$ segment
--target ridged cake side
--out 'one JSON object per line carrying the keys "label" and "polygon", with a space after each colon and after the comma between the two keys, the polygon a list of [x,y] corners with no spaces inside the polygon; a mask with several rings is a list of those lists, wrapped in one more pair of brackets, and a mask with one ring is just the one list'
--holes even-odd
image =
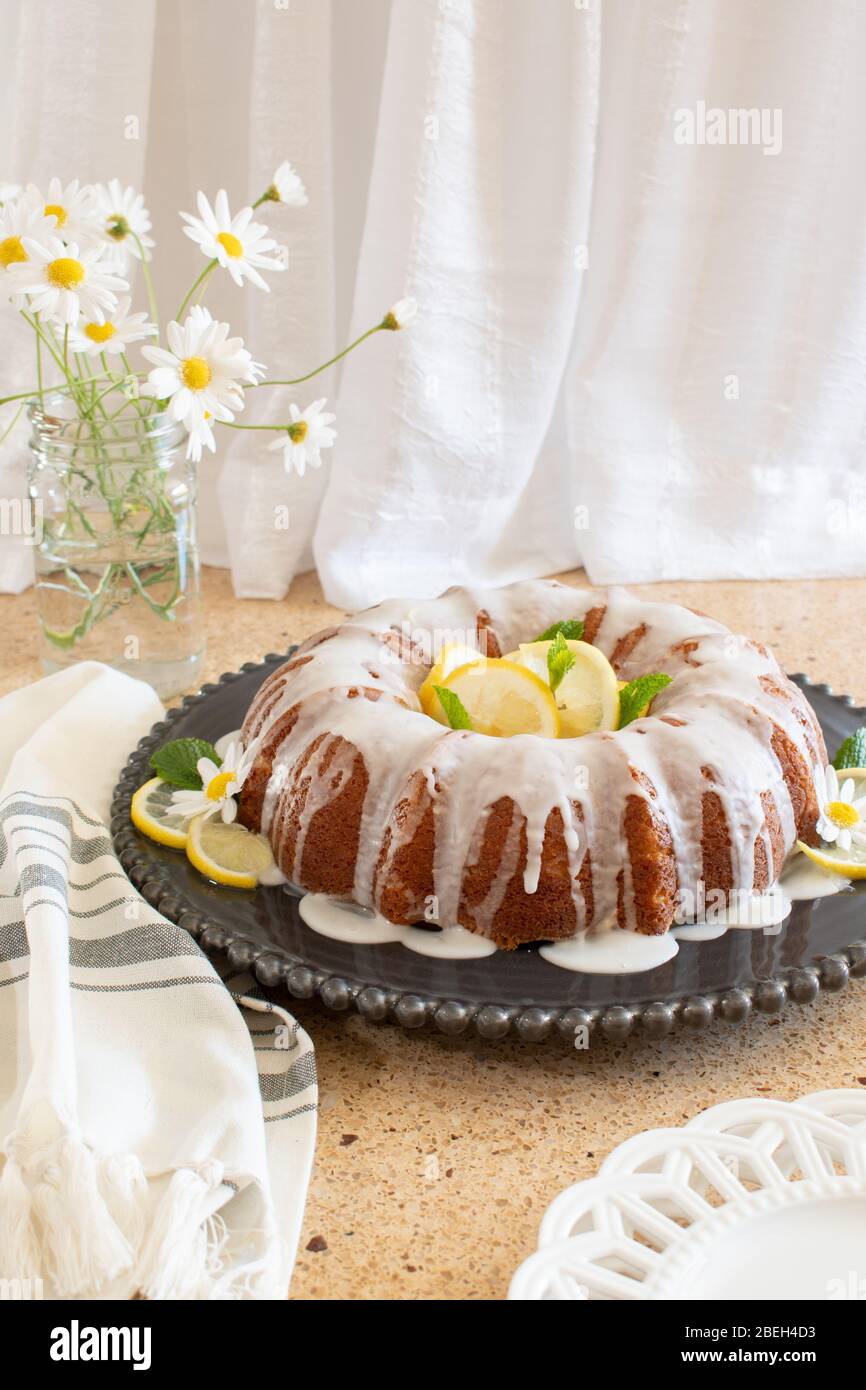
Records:
{"label": "ridged cake side", "polygon": [[[537,939],[559,940],[610,922],[653,936],[668,931],[681,904],[716,891],[763,890],[775,881],[796,838],[813,839],[817,809],[811,769],[827,760],[820,728],[808,702],[765,647],[730,633],[722,624],[680,606],[646,601],[617,588],[603,597],[540,580],[491,591],[453,590],[436,601],[384,603],[310,639],[262,685],[243,723],[244,745],[257,741],[257,756],[240,798],[240,821],[268,834],[281,869],[297,886],[373,907],[395,922],[459,923],[507,948]],[[604,651],[622,679],[664,670],[673,681],[655,700],[652,714],[622,730],[559,741],[524,735],[504,740],[444,728],[421,712],[417,694],[439,648],[447,641],[480,638],[491,656],[510,650],[561,619],[584,617],[585,637]]]}

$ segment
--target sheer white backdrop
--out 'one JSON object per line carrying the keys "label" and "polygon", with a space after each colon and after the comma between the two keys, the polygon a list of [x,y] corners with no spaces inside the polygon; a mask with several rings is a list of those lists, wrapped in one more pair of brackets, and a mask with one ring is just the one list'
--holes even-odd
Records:
{"label": "sheer white backdrop", "polygon": [[[862,485],[866,360],[865,5],[850,0],[273,0],[138,0],[135,5],[76,0],[50,7],[0,0],[5,40],[0,57],[0,126],[6,133],[0,178],[120,178],[144,189],[155,225],[157,283],[165,316],[199,267],[196,249],[180,234],[177,209],[193,210],[195,190],[227,187],[235,204],[264,187],[281,157],[292,158],[309,188],[309,207],[273,216],[292,261],[269,295],[216,282],[207,299],[275,375],[290,375],[325,357],[405,292],[417,296],[422,312],[409,333],[380,337],[313,389],[255,401],[258,416],[324,393],[336,401],[340,438],[322,471],[288,479],[257,436],[230,438],[202,467],[202,551],[207,562],[230,565],[238,594],[281,597],[295,572],[316,562],[331,600],[352,608],[398,592],[434,593],[454,582],[501,582],[585,563],[593,581],[846,574],[866,572],[866,485]],[[706,107],[778,110],[782,146],[677,143],[678,113]],[[30,382],[27,336],[5,315],[0,380],[9,392]],[[17,429],[0,453],[0,496],[21,494],[27,429]],[[0,538],[0,584],[17,589],[29,582],[30,552],[12,538]],[[273,526],[278,505],[290,507],[288,531]],[[128,139],[130,115],[139,118],[139,139]]]}

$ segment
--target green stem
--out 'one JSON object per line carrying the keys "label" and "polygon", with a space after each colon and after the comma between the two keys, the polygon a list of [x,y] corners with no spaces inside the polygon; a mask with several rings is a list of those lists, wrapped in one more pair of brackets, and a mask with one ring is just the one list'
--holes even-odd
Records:
{"label": "green stem", "polygon": [[12,402],[22,400],[26,400],[35,396],[40,396],[53,393],[69,393],[72,388],[68,385],[61,384],[52,386],[39,388],[32,388],[26,391],[5,397],[0,397],[0,406]]}
{"label": "green stem", "polygon": [[195,292],[204,282],[219,262],[215,259],[211,259],[189,289],[180,306],[175,316],[175,321],[179,323],[182,315],[187,305]]}
{"label": "green stem", "polygon": [[145,251],[140,239],[135,233],[130,230],[131,235],[138,249],[143,273],[151,318],[157,328],[158,332],[160,327],[158,309],[154,286]]}
{"label": "green stem", "polygon": [[24,402],[22,401],[5,430],[0,435],[0,445],[4,442],[14,428],[24,409]]}
{"label": "green stem", "polygon": [[[42,344],[38,334],[35,340],[36,354],[36,365],[39,393],[41,396],[43,389],[42,352],[41,354]],[[38,323],[39,320],[39,314],[38,312],[33,316]]]}
{"label": "green stem", "polygon": [[255,425],[247,425],[226,421],[215,421],[214,423],[221,425],[227,428],[250,431],[250,430],[261,431],[286,431],[290,426],[291,422],[279,424]]}
{"label": "green stem", "polygon": [[62,359],[45,333],[41,325],[35,318],[30,316],[26,311],[21,310],[22,316],[30,325],[34,329],[38,339],[42,341],[47,348],[57,364],[68,378],[68,373],[65,368]]}
{"label": "green stem", "polygon": [[244,389],[253,389],[260,387],[294,385],[304,383],[338,362],[376,333],[383,330],[385,326],[384,321],[369,329],[335,356],[304,375],[294,379],[266,380],[261,381]]}

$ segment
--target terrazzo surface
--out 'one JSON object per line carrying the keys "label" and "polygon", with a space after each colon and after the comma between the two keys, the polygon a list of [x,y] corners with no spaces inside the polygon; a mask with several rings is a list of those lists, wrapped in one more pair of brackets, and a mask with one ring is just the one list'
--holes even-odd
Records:
{"label": "terrazzo surface", "polygon": [[[790,1099],[824,1088],[866,1086],[866,987],[856,982],[804,1010],[791,1004],[778,1018],[653,1043],[637,1036],[618,1046],[601,1042],[587,1051],[445,1039],[437,1034],[408,1034],[390,1025],[368,1026],[355,1016],[334,1017],[297,1001],[292,1006],[315,1041],[321,1093],[319,1140],[292,1293],[295,1299],[500,1299],[516,1266],[534,1248],[541,1213],[568,1182],[592,1175],[616,1144],[647,1127],[682,1124],[700,1110],[724,1100],[753,1095]],[[814,582],[667,583],[634,590],[687,603],[774,647],[783,664],[866,703],[866,668],[858,641],[866,580]],[[284,602],[235,600],[227,572],[205,570],[204,588],[209,647],[204,681],[301,639],[333,618],[313,574],[298,578]],[[0,691],[39,677],[32,594],[0,598]],[[584,576],[571,573],[563,580],[580,584]]]}

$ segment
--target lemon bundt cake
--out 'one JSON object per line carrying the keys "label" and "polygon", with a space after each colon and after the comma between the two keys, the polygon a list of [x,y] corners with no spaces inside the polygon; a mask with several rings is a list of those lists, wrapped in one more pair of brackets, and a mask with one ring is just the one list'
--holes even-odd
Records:
{"label": "lemon bundt cake", "polygon": [[[255,748],[255,762],[240,795],[240,821],[267,834],[282,872],[298,887],[374,908],[397,924],[429,920],[465,927],[508,949],[528,941],[562,939],[612,924],[652,936],[667,932],[687,895],[765,890],[775,882],[797,838],[813,842],[817,809],[811,769],[827,762],[820,727],[807,701],[763,645],[734,635],[720,623],[679,605],[640,599],[619,588],[600,596],[553,582],[533,581],[489,591],[454,589],[435,601],[383,603],[309,639],[260,688],[243,724],[243,745]],[[418,694],[445,643],[463,642],[497,659],[556,624],[581,618],[584,641],[598,647],[623,682],[656,671],[672,677],[644,715],[623,726],[566,738],[519,734],[506,739],[444,725],[425,713]]]}

